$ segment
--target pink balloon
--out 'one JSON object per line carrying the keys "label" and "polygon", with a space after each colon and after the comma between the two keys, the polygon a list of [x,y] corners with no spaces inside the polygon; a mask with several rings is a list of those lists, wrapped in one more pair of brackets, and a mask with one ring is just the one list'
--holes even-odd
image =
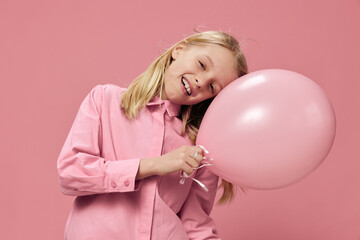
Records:
{"label": "pink balloon", "polygon": [[288,70],[270,69],[250,73],[234,81],[221,91],[210,105],[204,117],[198,133],[197,144],[203,145],[209,152],[214,164],[208,168],[222,178],[235,184],[250,188],[261,189],[269,189],[287,186],[303,178],[321,164],[328,154],[332,146],[335,135],[335,115],[331,104],[322,89],[314,82],[302,75]]}

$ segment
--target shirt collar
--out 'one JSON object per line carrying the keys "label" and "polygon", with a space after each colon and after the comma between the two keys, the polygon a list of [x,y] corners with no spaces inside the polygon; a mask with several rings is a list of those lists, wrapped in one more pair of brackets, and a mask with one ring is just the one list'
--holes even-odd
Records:
{"label": "shirt collar", "polygon": [[179,116],[181,108],[181,105],[170,102],[172,101],[166,100],[161,100],[158,96],[154,96],[147,104],[147,106],[160,105],[161,105],[165,104],[165,108],[169,115],[169,116],[173,117],[175,116]]}

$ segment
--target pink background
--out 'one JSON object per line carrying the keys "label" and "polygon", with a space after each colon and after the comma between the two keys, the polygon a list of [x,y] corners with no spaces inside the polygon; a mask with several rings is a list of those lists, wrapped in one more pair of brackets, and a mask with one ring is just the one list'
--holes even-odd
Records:
{"label": "pink background", "polygon": [[0,183],[1,195],[0,218],[0,239],[62,239],[64,227],[73,199],[60,193],[57,177],[56,160],[83,98],[97,84],[111,83],[126,86],[158,56],[159,52],[191,33],[193,28],[198,27],[202,30],[217,29],[228,31],[240,39],[248,60],[250,71],[269,68],[283,68],[301,73],[312,79],[322,87],[332,102],[337,116],[337,134],[333,148],[325,162],[315,171],[301,182],[286,188],[268,191],[250,190],[245,194],[239,194],[231,205],[216,206],[212,214],[217,222],[218,229],[223,239],[274,240],[345,240],[360,239],[360,145],[359,140],[360,106],[360,0],[325,0],[311,1],[292,0],[212,1],[207,0],[191,1],[113,1],[76,0],[56,1],[43,0],[23,1],[1,0],[0,5],[0,70],[1,140]]}

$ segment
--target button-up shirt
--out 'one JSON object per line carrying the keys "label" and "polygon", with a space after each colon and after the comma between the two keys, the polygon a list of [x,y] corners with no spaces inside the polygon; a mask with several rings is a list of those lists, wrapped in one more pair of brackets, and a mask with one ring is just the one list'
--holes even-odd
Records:
{"label": "button-up shirt", "polygon": [[162,155],[184,145],[193,145],[187,135],[181,135],[182,127],[182,121],[179,117],[180,105],[155,97],[143,108],[139,112],[139,116],[131,120],[127,119],[121,107],[121,92],[127,90],[113,84],[96,85],[85,98],[81,104],[78,112],[58,158],[57,165],[61,190],[64,194],[77,196],[67,221],[65,229],[65,239],[92,239],[96,240],[123,239],[135,240],[152,239],[156,240],[211,239],[219,239],[214,222],[209,215],[213,206],[218,181],[218,177],[209,171],[206,167],[196,170],[194,177],[204,183],[210,191],[205,191],[198,184],[190,179],[186,179],[185,184],[180,184],[180,171],[161,176],[154,175],[140,180],[135,180],[141,158],[148,158]]}

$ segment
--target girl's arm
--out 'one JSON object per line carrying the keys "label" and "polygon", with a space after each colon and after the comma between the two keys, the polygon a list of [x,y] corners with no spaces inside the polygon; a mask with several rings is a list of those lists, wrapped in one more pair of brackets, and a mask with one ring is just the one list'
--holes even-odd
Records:
{"label": "girl's arm", "polygon": [[209,190],[208,192],[204,191],[197,183],[193,182],[192,186],[190,190],[189,194],[178,215],[183,223],[184,227],[187,232],[189,239],[207,240],[208,239],[214,240],[215,239],[220,239],[217,232],[214,220],[210,216],[214,201],[218,184],[218,177],[214,174],[204,167],[198,170],[194,177],[206,185]]}
{"label": "girl's arm", "polygon": [[111,161],[101,157],[101,123],[100,118],[101,110],[101,106],[104,90],[104,86],[96,85],[85,98],[81,104],[78,112],[58,158],[57,164],[60,186],[63,193],[67,195],[74,195],[79,196],[100,193],[137,191],[139,182],[135,180],[139,165],[140,159],[123,159],[120,161]]}
{"label": "girl's arm", "polygon": [[[153,175],[158,175],[162,176],[176,171],[182,171],[186,173],[190,176],[194,170],[196,168],[200,165],[203,155],[202,149],[194,146],[182,146],[168,153],[158,157],[153,158],[141,159],[139,169],[136,178],[137,180]],[[195,151],[197,150],[196,159],[193,158]]]}

